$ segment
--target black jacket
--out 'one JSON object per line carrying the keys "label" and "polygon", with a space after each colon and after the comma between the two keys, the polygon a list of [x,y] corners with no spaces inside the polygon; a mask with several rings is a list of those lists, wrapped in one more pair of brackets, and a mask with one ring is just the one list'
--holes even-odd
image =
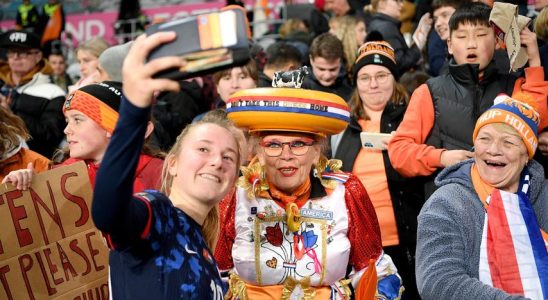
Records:
{"label": "black jacket", "polygon": [[13,82],[9,79],[10,70],[9,65],[5,62],[0,62],[0,91],[5,95],[10,95],[12,102],[10,107],[11,111],[23,120],[32,138],[27,142],[30,149],[50,159],[63,139],[66,124],[62,109],[66,94],[59,86],[52,84],[48,75],[51,71],[51,68],[43,58],[37,65],[41,70],[31,75],[26,75],[30,80],[22,84],[15,86]]}
{"label": "black jacket", "polygon": [[328,87],[321,85],[314,75],[312,70],[309,75],[305,77],[302,88],[331,93],[338,95],[342,98],[348,103],[353,91],[353,87],[352,87],[344,70],[344,66],[341,65],[341,70],[334,84]]}
{"label": "black jacket", "polygon": [[257,87],[272,87],[272,79],[267,76],[267,75],[260,71],[257,84]]}
{"label": "black jacket", "polygon": [[157,147],[167,152],[175,142],[177,137],[186,125],[190,124],[195,117],[200,114],[206,112],[210,109],[210,103],[204,98],[202,88],[194,81],[180,81],[181,90],[178,92],[161,93],[158,97],[157,104],[153,106],[152,112],[154,117],[155,129],[155,143]]}
{"label": "black jacket", "polygon": [[[505,93],[511,95],[517,76],[500,72],[494,59],[486,68],[483,78],[479,79],[479,64],[465,64],[457,65],[453,59],[449,62],[448,73],[430,79],[426,82],[432,98],[435,118],[433,127],[425,143],[439,149],[443,148],[449,150],[471,150],[473,143],[472,138],[474,127],[479,116],[493,105],[493,101],[499,93]],[[434,179],[438,172],[434,172],[425,182],[425,195],[427,199],[436,189]]]}
{"label": "black jacket", "polygon": [[395,54],[400,76],[407,71],[416,67],[421,58],[421,53],[419,48],[414,44],[410,47],[408,47],[403,36],[400,31],[401,22],[385,14],[380,13],[376,13],[372,15],[367,28],[368,33],[375,31],[381,33],[385,41],[387,41],[394,49]]}
{"label": "black jacket", "polygon": [[[388,155],[388,150],[383,151],[383,158],[389,190],[395,215],[400,245],[405,246],[412,257],[414,257],[416,241],[417,217],[424,202],[422,178],[405,178],[395,171],[390,162]],[[356,158],[361,148],[360,134],[362,130],[354,117],[352,117],[349,125],[343,134],[333,158],[340,159],[343,163],[342,170],[346,172],[352,172]],[[381,133],[389,133],[396,130],[402,120],[407,107],[406,105],[396,106],[390,102],[385,108],[381,117],[381,122],[380,129]]]}
{"label": "black jacket", "polygon": [[511,74],[504,74],[500,73],[494,60],[485,69],[483,79],[479,80],[479,65],[473,64],[456,65],[452,60],[449,65],[449,73],[430,79],[426,82],[432,97],[435,118],[433,127],[430,134],[425,143],[437,148],[470,150],[473,144],[472,135],[476,122],[480,115],[493,105],[493,101],[499,93],[505,93],[511,96],[517,77]]}

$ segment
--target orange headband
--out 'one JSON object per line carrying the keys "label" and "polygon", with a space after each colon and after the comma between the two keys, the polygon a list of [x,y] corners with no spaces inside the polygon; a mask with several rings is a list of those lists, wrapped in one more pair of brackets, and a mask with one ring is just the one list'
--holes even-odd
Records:
{"label": "orange headband", "polygon": [[118,112],[106,104],[95,97],[87,93],[80,90],[77,90],[69,95],[63,106],[63,112],[70,110],[76,110],[80,111],[98,124],[108,132],[112,134],[119,116]]}

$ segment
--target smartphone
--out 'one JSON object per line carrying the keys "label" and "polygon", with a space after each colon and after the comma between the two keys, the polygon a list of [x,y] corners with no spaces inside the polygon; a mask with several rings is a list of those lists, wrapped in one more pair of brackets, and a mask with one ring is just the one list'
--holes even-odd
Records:
{"label": "smartphone", "polygon": [[177,36],[175,40],[169,43],[163,44],[152,51],[148,57],[148,61],[167,56],[177,56],[187,61],[186,65],[179,69],[169,69],[156,74],[155,78],[167,78],[178,80],[196,76],[246,64],[250,57],[250,48],[246,18],[245,14],[239,9],[228,9],[222,11],[191,16],[173,21],[152,25],[146,29],[147,36],[160,31],[175,31]]}
{"label": "smartphone", "polygon": [[370,149],[375,149],[386,150],[386,146],[382,143],[383,140],[390,137],[391,135],[392,134],[382,133],[361,132],[360,134],[361,144],[362,142],[362,147]]}

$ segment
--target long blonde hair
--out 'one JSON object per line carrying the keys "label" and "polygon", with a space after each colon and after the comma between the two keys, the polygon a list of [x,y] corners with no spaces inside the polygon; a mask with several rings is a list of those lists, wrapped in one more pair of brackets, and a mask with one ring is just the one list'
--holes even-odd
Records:
{"label": "long blonde hair", "polygon": [[548,41],[548,5],[541,10],[535,21],[534,28],[534,30],[537,35],[537,37],[545,41]]}
{"label": "long blonde hair", "polygon": [[97,58],[110,46],[106,40],[100,37],[94,37],[82,43],[77,47],[76,52],[81,51],[87,51],[91,54]]}
{"label": "long blonde hair", "polygon": [[[222,110],[215,110],[208,113],[199,121],[188,125],[177,138],[175,143],[168,153],[164,162],[162,170],[162,184],[160,190],[164,194],[169,195],[172,187],[174,176],[168,172],[171,159],[176,159],[181,152],[183,142],[190,132],[194,129],[205,124],[213,124],[219,126],[228,130],[236,142],[238,147],[237,166],[239,166],[246,154],[245,138],[241,130],[234,126],[233,122],[226,118],[226,113]],[[201,231],[204,239],[211,250],[214,251],[219,232],[219,208],[217,203],[208,213],[202,225]],[[236,168],[236,176],[239,172],[239,168]]]}
{"label": "long blonde hair", "polygon": [[356,33],[355,29],[359,22],[363,22],[363,20],[358,19],[355,17],[346,15],[344,16],[332,18],[330,22],[330,27],[333,26],[331,32],[341,40],[343,47],[344,57],[346,64],[347,73],[352,75],[352,67],[357,57],[358,48],[358,44],[356,38]]}

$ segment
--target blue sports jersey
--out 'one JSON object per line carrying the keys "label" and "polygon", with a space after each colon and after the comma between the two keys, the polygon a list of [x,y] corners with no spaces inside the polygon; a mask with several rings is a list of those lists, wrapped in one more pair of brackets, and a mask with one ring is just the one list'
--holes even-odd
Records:
{"label": "blue sports jersey", "polygon": [[136,245],[126,247],[115,242],[117,248],[110,253],[110,271],[113,299],[223,299],[226,288],[220,277],[215,261],[202,236],[199,225],[181,210],[173,206],[172,202],[163,194],[153,191],[149,191],[135,195],[149,202],[153,217],[149,232],[144,240]]}
{"label": "blue sports jersey", "polygon": [[226,290],[212,255],[202,236],[200,225],[181,210],[175,207],[167,196],[157,191],[150,191],[132,196],[134,178],[151,108],[139,108],[123,99],[120,108],[120,115],[110,143],[97,174],[92,205],[93,219],[97,227],[106,234],[113,249],[110,254],[110,274],[113,299],[203,299],[222,300]]}

